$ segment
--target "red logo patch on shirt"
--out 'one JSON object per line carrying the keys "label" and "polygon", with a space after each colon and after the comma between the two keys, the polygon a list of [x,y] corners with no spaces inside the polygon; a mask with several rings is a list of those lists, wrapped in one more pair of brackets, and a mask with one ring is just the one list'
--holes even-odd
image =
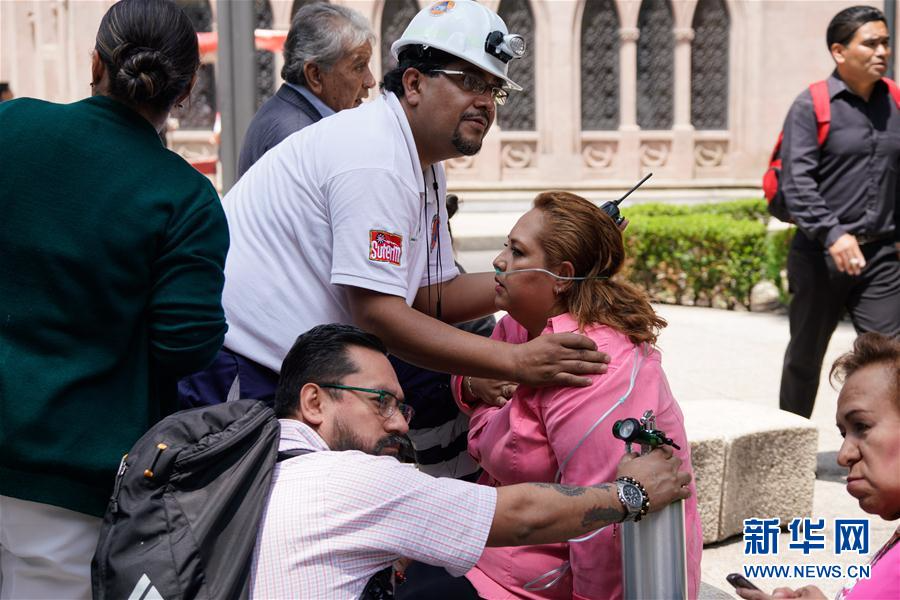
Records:
{"label": "red logo patch on shirt", "polygon": [[400,267],[402,248],[402,237],[401,235],[379,230],[370,230],[369,256],[369,260],[377,262],[386,262]]}

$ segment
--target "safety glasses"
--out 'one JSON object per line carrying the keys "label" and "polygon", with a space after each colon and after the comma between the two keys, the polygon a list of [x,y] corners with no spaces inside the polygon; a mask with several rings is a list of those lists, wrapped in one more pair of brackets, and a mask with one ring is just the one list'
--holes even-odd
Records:
{"label": "safety glasses", "polygon": [[491,85],[479,76],[464,71],[441,69],[437,69],[430,72],[444,74],[457,82],[463,90],[480,95],[490,90],[493,101],[498,105],[504,105],[508,98],[509,93],[505,89]]}

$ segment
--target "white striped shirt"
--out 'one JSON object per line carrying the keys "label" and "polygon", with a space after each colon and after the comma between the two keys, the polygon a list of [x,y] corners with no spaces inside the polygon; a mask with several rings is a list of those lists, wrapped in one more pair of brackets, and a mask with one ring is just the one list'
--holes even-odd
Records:
{"label": "white striped shirt", "polygon": [[458,577],[474,566],[482,554],[493,519],[496,502],[496,489],[447,478],[434,478],[388,456],[374,456],[356,451],[330,451],[324,441],[309,427],[296,420],[282,418],[280,450],[304,448],[314,451],[278,464],[274,471],[272,490],[254,552],[251,594],[253,598],[358,599],[370,577],[402,556],[444,568]]}

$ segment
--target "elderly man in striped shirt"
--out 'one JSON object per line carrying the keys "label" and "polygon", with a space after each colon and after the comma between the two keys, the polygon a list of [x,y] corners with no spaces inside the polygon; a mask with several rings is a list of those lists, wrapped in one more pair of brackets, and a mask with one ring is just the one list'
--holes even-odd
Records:
{"label": "elderly man in striped shirt", "polygon": [[[463,575],[477,562],[485,546],[512,546],[561,542],[634,515],[634,509],[622,503],[614,483],[581,488],[539,482],[494,488],[448,478],[434,478],[394,459],[405,441],[412,409],[403,403],[402,392],[381,340],[351,325],[321,325],[300,336],[283,362],[275,403],[281,424],[280,458],[292,456],[276,465],[271,494],[254,554],[251,594],[257,598],[343,599],[378,597],[378,587],[387,592],[393,588],[393,564],[403,557],[445,568],[450,575],[435,597],[478,598]],[[679,472],[680,460],[666,450],[656,450],[643,457],[625,456],[617,474],[638,480],[652,511],[687,496],[688,473]]]}

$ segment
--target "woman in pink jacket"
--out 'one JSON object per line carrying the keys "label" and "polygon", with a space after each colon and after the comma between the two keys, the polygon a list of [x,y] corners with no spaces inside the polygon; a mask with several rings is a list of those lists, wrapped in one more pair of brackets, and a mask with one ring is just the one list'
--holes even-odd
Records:
{"label": "woman in pink jacket", "polygon": [[[843,441],[837,456],[838,465],[847,468],[846,491],[858,501],[861,510],[889,521],[900,520],[900,338],[867,331],[856,339],[852,351],[841,356],[832,366],[831,378],[844,383],[837,401],[836,422]],[[870,559],[870,575],[850,582],[838,592],[834,600],[897,600],[900,596],[900,526]],[[758,589],[737,589],[738,596],[747,600],[767,600],[793,598],[809,600],[828,600],[817,586],[809,585],[795,589],[784,587],[775,589],[771,596]]]}
{"label": "woman in pink jacket", "polygon": [[[480,483],[497,486],[529,481],[559,481],[564,484],[589,485],[615,480],[616,465],[624,452],[624,444],[611,435],[612,424],[619,419],[640,416],[652,409],[658,426],[682,448],[674,451],[691,471],[690,452],[681,412],[662,370],[660,353],[652,347],[665,321],[655,314],[645,294],[618,276],[625,259],[622,235],[613,220],[589,201],[564,191],[539,194],[532,209],[516,223],[501,254],[494,261],[497,277],[495,306],[510,313],[495,327],[493,338],[520,344],[540,335],[557,332],[583,332],[611,357],[608,373],[594,376],[591,387],[541,388],[519,387],[511,394],[514,384],[474,378],[457,378],[455,389],[462,408],[470,413],[469,451],[485,470]],[[509,548],[487,548],[475,568],[466,575],[483,599],[528,598],[621,598],[623,589],[618,526],[611,526],[584,542]],[[702,540],[693,483],[685,506],[689,597],[696,598],[699,584]],[[511,399],[500,408],[478,401],[512,394]],[[588,430],[623,397],[623,401],[587,436]]]}

